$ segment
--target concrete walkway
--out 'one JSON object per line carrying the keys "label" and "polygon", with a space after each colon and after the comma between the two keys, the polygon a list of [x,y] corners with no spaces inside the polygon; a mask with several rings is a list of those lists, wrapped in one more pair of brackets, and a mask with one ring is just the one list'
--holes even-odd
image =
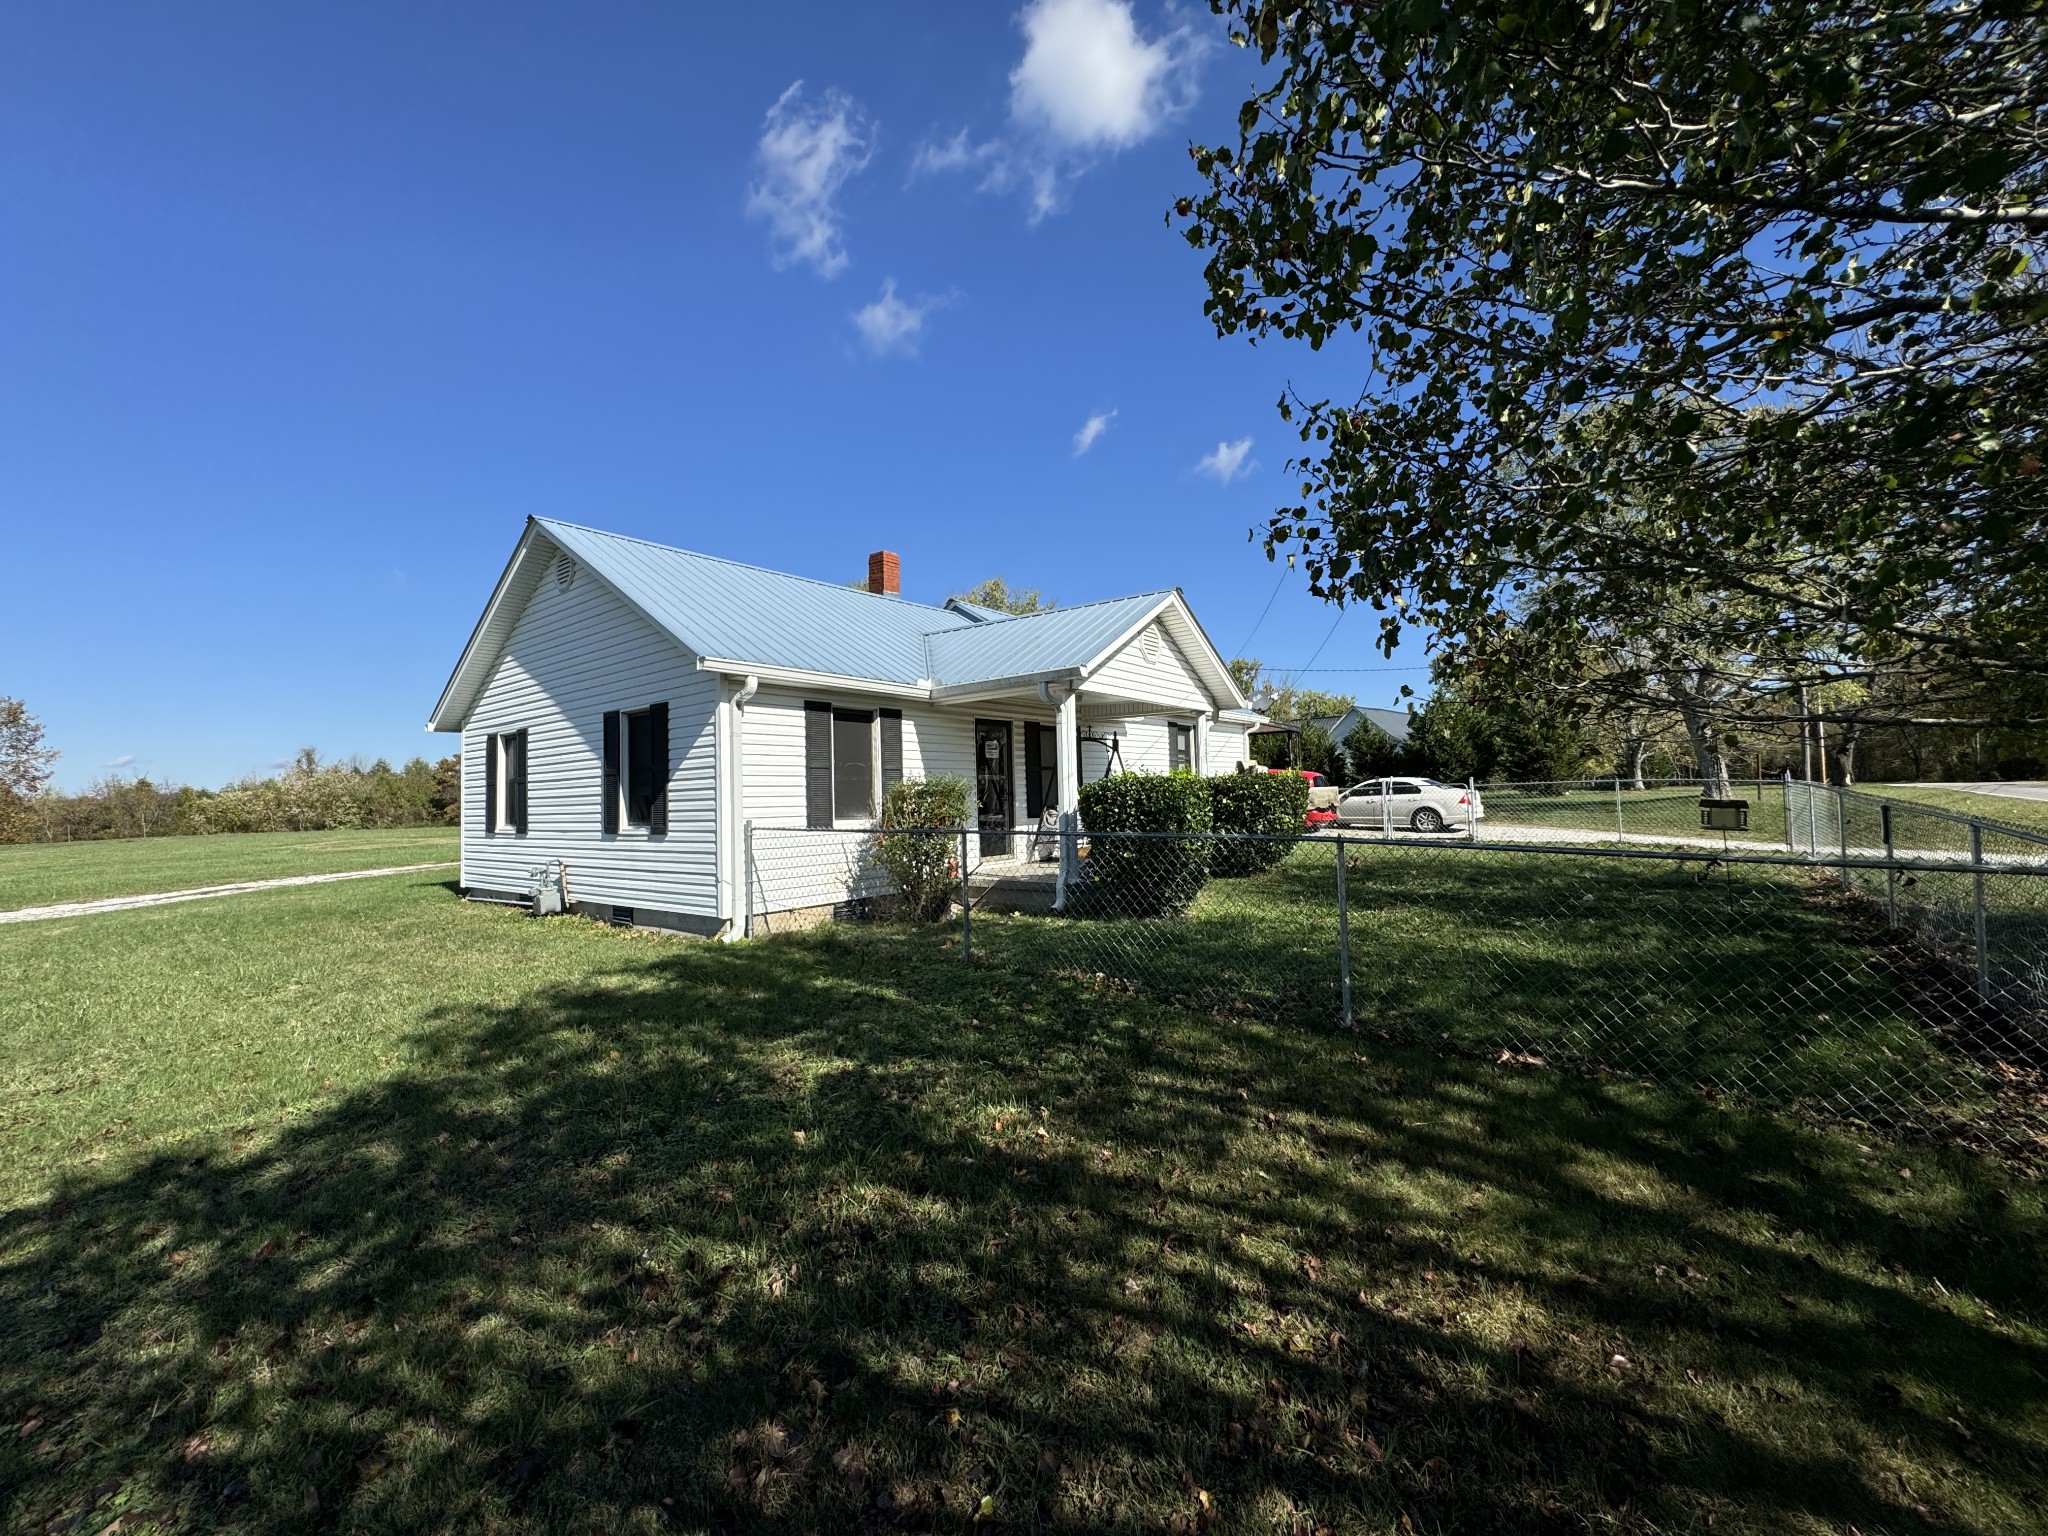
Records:
{"label": "concrete walkway", "polygon": [[286,877],[149,894],[123,896],[87,901],[47,905],[0,912],[0,924],[18,923],[76,917],[105,912],[129,910],[265,890],[335,882],[456,867],[454,861]]}

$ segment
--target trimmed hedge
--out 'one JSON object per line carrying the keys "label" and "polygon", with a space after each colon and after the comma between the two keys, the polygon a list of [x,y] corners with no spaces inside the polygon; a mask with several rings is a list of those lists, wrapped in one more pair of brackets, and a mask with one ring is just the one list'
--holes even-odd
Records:
{"label": "trimmed hedge", "polygon": [[1079,796],[1080,820],[1091,836],[1084,880],[1069,900],[1069,909],[1087,916],[1178,916],[1193,902],[1209,874],[1212,844],[1206,839],[1118,838],[1116,832],[1208,833],[1212,826],[1210,782],[1183,771],[1170,774],[1122,773],[1082,786]]}
{"label": "trimmed hedge", "polygon": [[[1297,772],[1274,774],[1255,769],[1214,778],[1209,783],[1213,830],[1222,833],[1299,836],[1305,829],[1311,789],[1307,777]],[[1285,842],[1228,842],[1213,844],[1212,873],[1220,877],[1245,876],[1273,867],[1285,858],[1293,846]]]}

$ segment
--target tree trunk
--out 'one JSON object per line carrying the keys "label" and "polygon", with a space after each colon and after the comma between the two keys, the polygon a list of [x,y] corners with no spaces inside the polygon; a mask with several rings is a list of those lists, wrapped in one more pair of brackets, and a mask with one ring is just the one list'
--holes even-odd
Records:
{"label": "tree trunk", "polygon": [[1692,703],[1679,703],[1678,711],[1689,741],[1702,782],[1703,794],[1709,798],[1731,798],[1731,791],[1726,754],[1703,711]]}
{"label": "tree trunk", "polygon": [[1631,744],[1630,759],[1630,770],[1631,788],[1639,791],[1645,789],[1645,780],[1644,769],[1650,746],[1648,738],[1638,738]]}
{"label": "tree trunk", "polygon": [[1854,758],[1860,727],[1845,723],[1839,726],[1837,743],[1828,753],[1834,776],[1834,783],[1845,788],[1854,785]]}

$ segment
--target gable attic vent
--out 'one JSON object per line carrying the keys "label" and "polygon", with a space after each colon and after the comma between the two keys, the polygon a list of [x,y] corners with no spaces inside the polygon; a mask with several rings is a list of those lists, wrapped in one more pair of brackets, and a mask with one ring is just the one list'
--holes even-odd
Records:
{"label": "gable attic vent", "polygon": [[1162,661],[1162,645],[1160,636],[1156,627],[1146,629],[1141,637],[1140,644],[1141,652],[1146,662],[1156,665]]}
{"label": "gable attic vent", "polygon": [[571,588],[577,573],[577,565],[574,559],[567,554],[562,554],[555,563],[554,576],[558,589],[565,592]]}

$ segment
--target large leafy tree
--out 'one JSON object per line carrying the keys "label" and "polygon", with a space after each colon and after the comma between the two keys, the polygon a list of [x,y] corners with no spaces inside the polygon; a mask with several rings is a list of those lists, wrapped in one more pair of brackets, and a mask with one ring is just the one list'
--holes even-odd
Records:
{"label": "large leafy tree", "polygon": [[59,753],[43,746],[44,728],[20,700],[0,696],[0,842],[20,840],[27,832],[29,803],[43,791]]}
{"label": "large leafy tree", "polygon": [[[1299,552],[1317,592],[1380,606],[1386,649],[1410,620],[1456,635],[1494,610],[1515,582],[1581,574],[1738,594],[1778,630],[1834,629],[1854,656],[1931,655],[1981,671],[2048,671],[2043,412],[2048,409],[2048,294],[2040,269],[2048,226],[2048,4],[2041,0],[1686,0],[1619,6],[1608,0],[1211,0],[1270,70],[1242,108],[1237,143],[1194,149],[1207,188],[1177,205],[1189,242],[1207,251],[1208,311],[1221,332],[1356,343],[1369,387],[1354,401],[1283,399],[1304,440],[1299,500],[1273,513],[1267,547]],[[1657,538],[1617,534],[1601,513],[1618,500],[1668,509]]]}
{"label": "large leafy tree", "polygon": [[955,594],[958,599],[986,608],[1009,614],[1026,615],[1049,610],[1056,607],[1056,600],[1046,597],[1037,587],[1012,589],[1001,575],[986,579],[964,592]]}

